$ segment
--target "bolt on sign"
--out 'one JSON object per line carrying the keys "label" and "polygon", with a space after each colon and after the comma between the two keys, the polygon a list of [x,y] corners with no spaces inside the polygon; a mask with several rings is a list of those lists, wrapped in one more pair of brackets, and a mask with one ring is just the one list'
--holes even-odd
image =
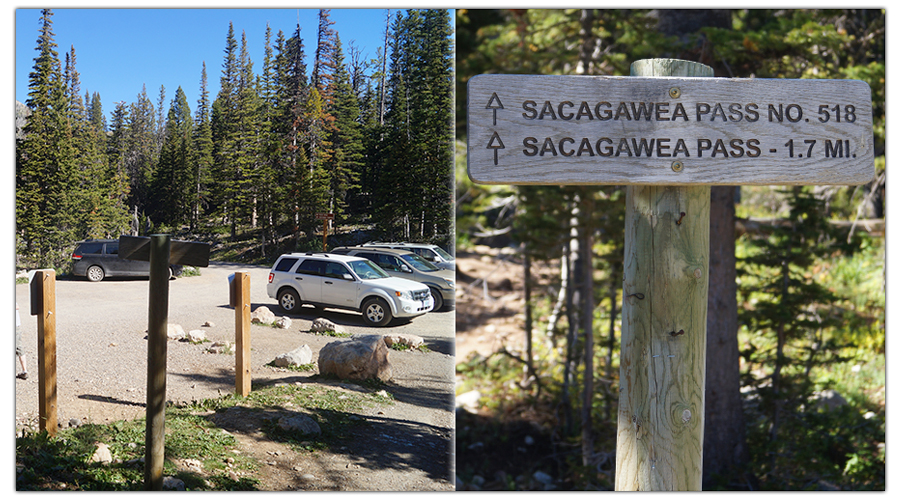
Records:
{"label": "bolt on sign", "polygon": [[661,77],[572,76],[486,74],[473,77],[468,84],[468,173],[474,182],[488,184],[535,184],[784,185],[814,184],[847,185],[867,183],[874,177],[871,90],[865,82],[853,80],[809,80]]}

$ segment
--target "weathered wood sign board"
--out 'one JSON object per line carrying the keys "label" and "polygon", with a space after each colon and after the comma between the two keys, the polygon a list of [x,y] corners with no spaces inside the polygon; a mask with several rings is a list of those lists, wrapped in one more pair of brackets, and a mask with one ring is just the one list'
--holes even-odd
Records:
{"label": "weathered wood sign board", "polygon": [[[184,265],[203,267],[209,266],[210,243],[171,240],[170,248],[169,264]],[[150,261],[150,237],[143,237],[122,235],[119,239],[119,254],[121,258],[142,261]]]}
{"label": "weathered wood sign board", "polygon": [[468,83],[468,173],[474,182],[487,184],[746,185],[850,185],[867,183],[874,177],[871,90],[865,82],[853,80],[814,80],[516,75],[488,75],[474,76]]}

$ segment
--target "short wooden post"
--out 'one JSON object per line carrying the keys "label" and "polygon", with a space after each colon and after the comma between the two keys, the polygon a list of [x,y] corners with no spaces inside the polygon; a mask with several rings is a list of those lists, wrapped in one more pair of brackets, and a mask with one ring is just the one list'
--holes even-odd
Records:
{"label": "short wooden post", "polygon": [[[705,382],[710,186],[683,186],[633,185],[626,188],[626,222],[624,272],[624,290],[617,445],[616,490],[665,491],[701,490]],[[632,65],[632,76],[712,76],[712,69],[702,64],[676,60],[654,59],[638,61]],[[673,162],[673,171],[679,166]]]}
{"label": "short wooden post", "polygon": [[57,408],[57,374],[56,351],[56,335],[55,270],[40,270],[35,273],[34,278],[37,289],[31,293],[38,293],[40,302],[37,309],[38,321],[38,375],[39,397],[39,429],[46,432],[52,436],[56,436],[58,423]]}
{"label": "short wooden post", "polygon": [[235,309],[236,375],[236,393],[244,397],[249,395],[251,388],[250,349],[250,335],[251,329],[250,312],[250,274],[236,271],[232,285],[234,287],[235,299],[234,305]]}
{"label": "short wooden post", "polygon": [[149,253],[150,271],[149,286],[148,337],[146,444],[145,445],[145,489],[155,491],[162,491],[165,436],[167,329],[169,278],[170,235],[151,235]]}

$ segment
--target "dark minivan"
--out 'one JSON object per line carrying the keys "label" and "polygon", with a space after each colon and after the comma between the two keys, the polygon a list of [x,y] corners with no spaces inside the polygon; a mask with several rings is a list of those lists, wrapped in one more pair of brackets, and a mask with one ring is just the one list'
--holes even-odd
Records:
{"label": "dark minivan", "polygon": [[[149,276],[150,264],[146,261],[129,260],[118,258],[118,240],[103,240],[97,239],[78,242],[72,256],[74,261],[73,272],[75,276],[85,276],[90,282],[98,282],[107,277],[130,276]],[[182,266],[172,265],[169,270],[170,279],[182,273]]]}

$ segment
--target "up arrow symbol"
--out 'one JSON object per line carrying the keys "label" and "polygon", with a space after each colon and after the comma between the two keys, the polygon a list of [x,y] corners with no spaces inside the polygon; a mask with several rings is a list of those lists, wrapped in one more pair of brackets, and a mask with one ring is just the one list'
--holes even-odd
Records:
{"label": "up arrow symbol", "polygon": [[496,93],[495,91],[491,97],[485,109],[493,109],[493,125],[496,126],[497,109],[504,109],[502,103]]}
{"label": "up arrow symbol", "polygon": [[489,149],[493,149],[494,161],[494,165],[498,165],[498,149],[505,149],[505,147],[497,132],[494,132],[488,143],[487,148]]}

